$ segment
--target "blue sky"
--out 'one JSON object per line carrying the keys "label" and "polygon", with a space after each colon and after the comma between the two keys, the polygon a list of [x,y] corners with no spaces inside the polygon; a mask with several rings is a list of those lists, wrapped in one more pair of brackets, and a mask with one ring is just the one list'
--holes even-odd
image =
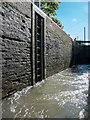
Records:
{"label": "blue sky", "polygon": [[56,11],[57,15],[56,17],[55,15],[56,18],[60,20],[64,27],[63,31],[64,30],[67,34],[71,34],[70,35],[73,39],[78,36],[78,39],[82,40],[84,39],[83,35],[84,27],[86,27],[86,39],[88,39],[88,2],[61,2],[59,5],[59,9]]}

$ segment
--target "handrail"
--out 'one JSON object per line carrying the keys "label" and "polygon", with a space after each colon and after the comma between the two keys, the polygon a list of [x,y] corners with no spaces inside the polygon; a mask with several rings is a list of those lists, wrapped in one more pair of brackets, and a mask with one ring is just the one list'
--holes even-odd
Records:
{"label": "handrail", "polygon": [[75,41],[78,43],[90,43],[90,41]]}

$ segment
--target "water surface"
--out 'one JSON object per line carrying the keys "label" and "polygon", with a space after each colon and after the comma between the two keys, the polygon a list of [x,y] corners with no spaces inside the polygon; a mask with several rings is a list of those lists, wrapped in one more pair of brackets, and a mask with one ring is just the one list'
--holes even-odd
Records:
{"label": "water surface", "polygon": [[78,65],[78,66],[71,68],[69,68],[63,71],[52,76],[47,78],[48,79],[41,81],[43,82],[38,83],[33,87],[28,87],[24,89],[21,91],[16,92],[16,93],[8,98],[3,100],[2,107],[3,115],[2,113],[3,118],[85,118],[87,115],[87,102],[88,92],[89,80],[88,76],[90,71],[90,65]]}

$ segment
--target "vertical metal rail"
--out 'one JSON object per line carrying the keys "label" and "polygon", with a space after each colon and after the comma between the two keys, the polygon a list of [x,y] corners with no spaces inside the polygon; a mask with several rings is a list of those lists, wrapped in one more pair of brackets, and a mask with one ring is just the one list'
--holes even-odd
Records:
{"label": "vertical metal rail", "polygon": [[41,57],[42,61],[42,79],[45,79],[45,67],[44,54],[44,19],[41,19],[41,40],[43,40],[42,43],[41,50],[42,50],[41,55],[42,59]]}
{"label": "vertical metal rail", "polygon": [[37,17],[35,12],[35,82],[39,82],[37,80],[37,34],[38,30],[37,32],[37,27],[38,23],[37,25],[38,21],[38,15]]}
{"label": "vertical metal rail", "polygon": [[31,84],[33,87],[33,4],[31,4]]}

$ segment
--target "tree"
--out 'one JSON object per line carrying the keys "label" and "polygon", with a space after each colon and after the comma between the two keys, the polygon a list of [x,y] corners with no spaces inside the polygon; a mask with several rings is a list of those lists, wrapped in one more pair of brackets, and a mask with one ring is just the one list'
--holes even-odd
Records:
{"label": "tree", "polygon": [[[63,28],[62,24],[57,18],[51,17],[57,15],[56,12],[57,9],[59,9],[59,3],[61,3],[57,0],[53,0],[56,2],[43,2],[46,0],[41,0],[40,4],[40,8],[45,14],[46,12],[46,16],[47,15],[61,28],[62,30]],[[35,2],[35,3],[39,8],[39,2]],[[37,1],[38,1],[39,0],[37,0]]]}
{"label": "tree", "polygon": [[[55,16],[56,14],[56,10],[59,9],[59,4],[58,0],[53,0],[56,2],[44,2],[44,0],[41,0],[40,5],[41,10],[45,13],[50,17],[51,16]],[[39,2],[35,2],[35,3],[39,8]]]}

